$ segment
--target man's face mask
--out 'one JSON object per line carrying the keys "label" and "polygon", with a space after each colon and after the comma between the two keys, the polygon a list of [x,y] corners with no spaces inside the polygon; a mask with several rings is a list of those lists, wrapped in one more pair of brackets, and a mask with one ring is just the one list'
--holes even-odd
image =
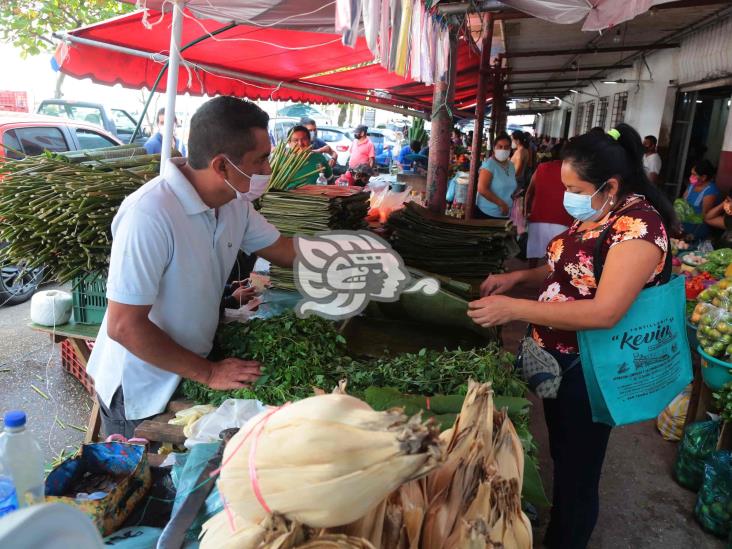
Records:
{"label": "man's face mask", "polygon": [[270,175],[253,174],[249,175],[244,172],[232,161],[227,157],[224,158],[241,174],[249,179],[249,190],[245,193],[238,191],[225,177],[224,181],[234,192],[237,199],[252,202],[262,196],[267,189],[270,179]]}

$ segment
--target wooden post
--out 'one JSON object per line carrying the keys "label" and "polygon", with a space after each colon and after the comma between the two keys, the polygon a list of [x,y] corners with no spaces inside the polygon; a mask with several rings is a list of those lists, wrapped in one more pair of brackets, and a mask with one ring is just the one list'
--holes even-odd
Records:
{"label": "wooden post", "polygon": [[471,152],[470,171],[467,197],[465,207],[465,213],[466,219],[472,219],[475,202],[479,170],[481,160],[480,155],[482,148],[487,89],[489,84],[490,68],[490,59],[492,44],[494,22],[492,13],[488,13],[485,18],[484,25],[479,74],[475,111],[475,125]]}
{"label": "wooden post", "polygon": [[494,65],[493,94],[492,110],[491,141],[491,148],[492,148],[496,135],[504,131],[506,127],[506,118],[507,114],[506,109],[504,93],[504,76],[502,67],[503,61],[502,55],[499,55]]}
{"label": "wooden post", "polygon": [[428,165],[427,182],[426,182],[428,206],[431,211],[442,214],[445,210],[450,154],[450,144],[452,125],[452,117],[449,109],[453,109],[457,59],[457,28],[451,27],[449,33],[449,39],[450,45],[447,71],[434,86]]}

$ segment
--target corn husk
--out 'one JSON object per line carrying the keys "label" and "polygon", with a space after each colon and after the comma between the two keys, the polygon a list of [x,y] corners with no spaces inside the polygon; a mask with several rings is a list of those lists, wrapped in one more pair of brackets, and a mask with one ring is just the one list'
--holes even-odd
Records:
{"label": "corn husk", "polygon": [[513,425],[505,412],[494,410],[491,385],[471,382],[461,412],[452,428],[442,433],[440,438],[446,446],[445,463],[425,477],[405,484],[386,499],[386,514],[371,513],[355,523],[338,530],[360,535],[373,543],[378,540],[382,549],[440,549],[445,548],[470,549],[489,549],[497,546],[506,549],[529,549],[532,545],[531,524],[521,510],[521,487],[523,480],[523,450]]}
{"label": "corn husk", "polygon": [[254,418],[230,441],[225,452],[219,483],[219,489],[230,510],[247,523],[259,524],[269,515],[255,496],[250,477],[249,458],[254,440],[257,444],[253,462],[262,497],[271,510],[290,519],[319,529],[349,524],[363,517],[403,483],[426,474],[438,465],[441,453],[436,426],[420,422],[419,416],[408,420],[400,411],[375,412],[365,403],[349,395],[330,394],[305,399],[279,409],[264,422],[261,415]]}

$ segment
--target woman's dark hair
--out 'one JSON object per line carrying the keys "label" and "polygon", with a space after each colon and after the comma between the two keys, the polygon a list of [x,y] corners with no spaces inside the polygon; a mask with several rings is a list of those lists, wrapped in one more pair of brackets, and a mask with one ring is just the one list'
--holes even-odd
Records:
{"label": "woman's dark hair", "polygon": [[494,149],[498,142],[503,140],[507,141],[507,142],[510,147],[511,143],[511,138],[506,132],[502,132],[498,134],[497,134],[494,140],[493,147],[494,147]]}
{"label": "woman's dark hair", "polygon": [[527,148],[529,145],[529,138],[527,133],[517,130],[512,133],[511,137],[518,142],[524,147]]}
{"label": "woman's dark hair", "polygon": [[188,163],[194,169],[204,169],[216,155],[225,154],[236,163],[246,153],[256,147],[256,142],[252,129],[257,128],[268,130],[269,115],[254,103],[230,96],[220,96],[206,102],[196,111],[191,119],[188,147]]}
{"label": "woman's dark hair", "polygon": [[714,178],[716,173],[716,169],[710,161],[706,159],[703,159],[696,162],[693,167],[696,172],[698,176],[706,176],[710,180]]}
{"label": "woman's dark hair", "polygon": [[669,200],[648,179],[643,168],[643,160],[644,150],[640,136],[636,130],[627,124],[619,124],[615,129],[618,135],[617,139],[607,133],[591,132],[571,139],[562,153],[562,159],[570,163],[580,178],[598,188],[611,178],[617,178],[620,184],[618,200],[632,194],[644,195],[660,214],[667,228],[674,229],[678,224],[675,212]]}
{"label": "woman's dark hair", "polygon": [[288,140],[296,133],[304,133],[307,137],[307,139],[310,139],[310,133],[308,129],[303,125],[295,125],[288,133]]}

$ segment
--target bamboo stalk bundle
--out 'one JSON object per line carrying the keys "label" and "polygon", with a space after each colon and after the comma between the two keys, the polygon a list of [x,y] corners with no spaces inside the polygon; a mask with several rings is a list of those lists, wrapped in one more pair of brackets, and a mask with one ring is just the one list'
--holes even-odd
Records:
{"label": "bamboo stalk bundle", "polygon": [[125,146],[108,150],[81,151],[64,155],[45,155],[17,160],[5,160],[0,163],[2,178],[0,190],[0,240],[9,244],[0,251],[0,261],[10,264],[22,264],[28,270],[45,267],[47,277],[54,277],[62,283],[86,272],[103,271],[107,270],[111,244],[111,222],[123,200],[159,171],[159,155],[138,154],[141,149]]}

